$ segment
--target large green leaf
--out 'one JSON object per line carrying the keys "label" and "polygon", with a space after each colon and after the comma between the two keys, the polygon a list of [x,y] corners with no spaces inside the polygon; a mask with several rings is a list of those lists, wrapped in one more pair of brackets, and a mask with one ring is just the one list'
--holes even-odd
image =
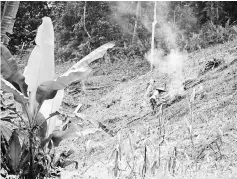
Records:
{"label": "large green leaf", "polygon": [[[27,66],[24,71],[25,81],[28,86],[28,90],[30,93],[30,110],[35,114],[33,115],[35,118],[36,113],[40,112],[41,114],[36,117],[36,124],[40,120],[44,118],[45,119],[49,117],[51,113],[53,113],[58,110],[60,106],[63,99],[64,94],[64,90],[56,91],[58,90],[50,91],[50,98],[48,98],[42,90],[44,91],[44,86],[37,88],[41,83],[49,80],[53,81],[55,73],[54,54],[54,33],[52,21],[49,17],[44,17],[42,20],[42,24],[38,27],[37,34],[35,39],[36,45],[30,55]],[[53,131],[57,122],[57,117],[53,117],[43,123],[39,131],[39,136],[44,139],[46,137]],[[45,98],[51,100],[44,101]],[[37,104],[35,99],[39,99]]]}
{"label": "large green leaf", "polygon": [[101,46],[93,51],[89,54],[83,58],[69,69],[68,71],[75,70],[73,69],[78,69],[79,67],[88,65],[95,60],[99,58],[102,58],[106,52],[109,48],[112,48],[116,45],[112,42],[108,42],[110,43],[107,43]]}
{"label": "large green leaf", "polygon": [[13,32],[13,28],[15,20],[16,15],[18,10],[20,1],[6,1],[4,7],[3,13],[1,21],[1,42],[5,43],[3,44],[8,44],[9,40],[8,36],[7,38],[6,32],[12,34]]}
{"label": "large green leaf", "polygon": [[[54,99],[59,102],[61,101],[56,99],[56,97],[59,96],[61,100],[62,98],[61,92],[57,92],[58,90],[62,90],[68,86],[73,82],[84,79],[87,75],[88,76],[91,71],[91,68],[87,65],[90,63],[95,60],[95,59],[100,58],[104,55],[108,48],[111,48],[115,45],[112,43],[107,43],[94,51],[84,58],[82,59],[81,63],[76,64],[65,73],[53,81],[46,81],[42,83],[38,86],[35,97],[37,102],[38,102],[40,107],[42,104],[42,106],[40,110],[43,114],[44,115],[43,111],[50,112],[52,113],[56,111],[55,110],[46,104],[49,100],[44,102],[44,100],[51,99],[55,98]],[[46,137],[50,137],[51,131],[52,133],[54,129],[59,120],[55,117],[47,121],[48,125],[48,130]],[[53,139],[51,140],[61,141],[65,136],[69,136],[72,134],[65,133],[65,130],[62,135],[64,136],[62,138],[53,135]],[[41,143],[43,147],[49,140],[45,140],[46,141]],[[56,146],[58,142],[56,142]]]}
{"label": "large green leaf", "polygon": [[24,105],[28,102],[28,98],[26,97],[20,92],[9,82],[3,79],[1,79],[1,90],[6,91],[4,92],[12,93],[14,97],[15,100],[20,103]]}
{"label": "large green leaf", "polygon": [[56,82],[57,81],[46,81],[42,83],[41,84],[37,89],[36,96],[36,100],[38,103],[42,103],[45,100],[49,99],[53,99],[56,95],[58,90],[64,89],[66,86],[64,84]]}
{"label": "large green leaf", "polygon": [[[82,79],[80,78],[83,77],[87,76],[90,72],[89,70],[91,70],[88,66],[90,63],[99,58],[102,58],[106,52],[109,48],[113,48],[115,44],[112,41],[101,46],[93,51],[89,54],[83,58],[69,69],[69,70],[58,78],[57,81],[59,81],[65,84],[67,84],[67,86],[71,83]],[[78,77],[79,75],[79,79]],[[68,81],[69,79],[69,83]]]}
{"label": "large green leaf", "polygon": [[41,84],[37,89],[36,95],[36,99],[38,103],[42,103],[45,100],[49,99],[53,99],[57,93],[58,90],[60,90],[64,89],[71,83],[76,80],[81,79],[82,79],[88,75],[91,71],[92,70],[88,67],[84,67],[86,68],[81,68],[76,71],[77,70],[72,71],[72,72],[67,74],[67,76],[61,76],[54,81],[48,81],[41,83]]}
{"label": "large green leaf", "polygon": [[36,125],[40,125],[39,128],[38,132],[38,136],[42,139],[44,139],[46,137],[47,129],[47,120],[46,122],[45,118],[42,113],[38,112],[36,119]]}
{"label": "large green leaf", "polygon": [[17,62],[16,61],[13,57],[9,50],[2,44],[1,45],[1,73],[4,79],[5,79],[10,82],[19,90],[26,96],[27,96],[27,85],[25,82],[25,78],[18,70]]}
{"label": "large green leaf", "polygon": [[88,65],[80,65],[82,66],[78,66],[78,68],[74,68],[70,69],[65,73],[56,79],[56,82],[63,84],[65,86],[64,88],[71,84],[71,83],[82,79],[89,75],[92,70]]}
{"label": "large green leaf", "polygon": [[102,57],[110,47],[111,49],[115,44],[110,42],[110,43],[105,44],[95,50],[85,57],[80,61],[74,65],[66,72],[55,80],[53,81],[48,81],[41,83],[39,87],[37,88],[36,97],[37,102],[41,103],[45,100],[48,99],[52,99],[55,97],[56,93],[57,90],[61,90],[65,88],[73,82],[80,80],[88,76],[91,71],[91,69],[88,65],[95,60]]}
{"label": "large green leaf", "polygon": [[54,58],[54,36],[53,25],[51,20],[49,17],[45,17],[42,19],[42,23],[38,28],[35,42],[37,44],[32,51],[30,57],[29,57],[27,65],[24,71],[25,80],[28,86],[28,90],[32,93],[36,92],[38,86],[43,82],[47,80],[54,80],[55,71]]}
{"label": "large green leaf", "polygon": [[1,128],[1,132],[3,136],[4,136],[7,141],[9,141],[11,136],[12,136],[12,130],[10,129],[5,125],[4,126],[1,122],[0,126]]}
{"label": "large green leaf", "polygon": [[15,172],[17,171],[19,165],[21,152],[21,147],[19,138],[18,133],[14,130],[10,139],[9,144],[9,149],[11,160],[10,162],[12,167]]}

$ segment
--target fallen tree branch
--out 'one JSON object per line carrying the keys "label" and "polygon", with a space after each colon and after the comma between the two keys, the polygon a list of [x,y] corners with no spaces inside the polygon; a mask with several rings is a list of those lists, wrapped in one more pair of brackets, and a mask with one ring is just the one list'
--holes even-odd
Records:
{"label": "fallen tree branch", "polygon": [[[113,87],[112,85],[107,85],[109,86],[97,86],[87,87],[86,90],[100,90],[98,89]],[[81,89],[83,88],[78,87],[77,89],[77,87],[73,89],[68,91],[68,93],[72,94],[79,93],[84,90]]]}
{"label": "fallen tree branch", "polygon": [[112,87],[112,85],[107,85],[109,86],[94,86],[86,88],[88,90],[95,90],[99,89],[104,88]]}

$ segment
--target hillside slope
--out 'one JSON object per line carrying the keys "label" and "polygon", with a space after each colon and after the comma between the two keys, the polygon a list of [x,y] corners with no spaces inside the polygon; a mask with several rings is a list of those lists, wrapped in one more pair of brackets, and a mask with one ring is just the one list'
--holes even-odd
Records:
{"label": "hillside slope", "polygon": [[[182,94],[175,96],[173,100],[163,107],[163,113],[154,113],[149,105],[144,105],[144,95],[147,88],[147,84],[151,78],[155,79],[155,87],[164,87],[164,83],[169,85],[169,76],[155,69],[153,73],[149,72],[149,65],[146,60],[140,59],[110,63],[93,64],[94,73],[86,79],[85,84],[87,89],[85,94],[81,92],[81,86],[77,84],[70,87],[64,100],[64,109],[72,112],[78,103],[83,103],[82,112],[91,116],[102,122],[118,135],[112,137],[101,131],[86,137],[85,141],[78,139],[64,141],[58,149],[63,150],[74,149],[75,153],[70,157],[80,163],[78,173],[81,178],[111,178],[116,170],[115,155],[111,155],[118,144],[121,148],[121,160],[118,160],[118,177],[123,178],[141,178],[146,165],[146,178],[155,178],[159,176],[165,178],[235,178],[237,174],[237,127],[236,123],[237,117],[237,40],[186,55],[189,57],[184,61],[183,72],[183,81],[187,88]],[[77,123],[82,129],[91,127],[93,125],[72,117],[73,123]],[[192,106],[192,115],[190,111],[190,99],[195,87],[196,96]],[[57,70],[59,74],[66,69],[65,65],[58,65]],[[215,63],[214,59],[219,62],[216,66],[207,67],[208,61]],[[87,152],[83,143],[87,142]],[[144,157],[146,154],[146,161],[144,166]],[[132,149],[129,141],[132,141]]]}

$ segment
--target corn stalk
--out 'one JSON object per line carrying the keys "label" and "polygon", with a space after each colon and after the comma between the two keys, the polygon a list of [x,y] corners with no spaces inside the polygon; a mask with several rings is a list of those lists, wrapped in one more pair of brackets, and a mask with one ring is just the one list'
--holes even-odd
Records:
{"label": "corn stalk", "polygon": [[157,22],[156,13],[156,9],[157,3],[155,0],[154,13],[154,19],[152,23],[152,35],[151,50],[151,72],[153,69],[154,55],[154,45],[155,31],[155,27]]}

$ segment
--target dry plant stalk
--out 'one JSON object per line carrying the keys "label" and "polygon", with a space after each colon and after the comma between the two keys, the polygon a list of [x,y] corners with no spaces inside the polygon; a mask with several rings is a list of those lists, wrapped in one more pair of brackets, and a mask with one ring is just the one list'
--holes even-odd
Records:
{"label": "dry plant stalk", "polygon": [[[163,104],[161,104],[159,112],[159,135],[160,137],[163,136],[163,139],[164,141],[165,131],[165,122],[164,120],[162,125],[162,123],[163,109]],[[158,149],[158,167],[160,167],[161,163],[161,144],[163,143],[162,140],[159,144]],[[163,131],[163,135],[162,134],[162,127],[163,125],[164,130]]]}
{"label": "dry plant stalk", "polygon": [[131,169],[131,174],[134,170],[135,166],[135,157],[133,145],[131,132],[130,134],[129,132],[129,143],[131,150],[133,161],[133,165]]}
{"label": "dry plant stalk", "polygon": [[168,165],[168,171],[172,173],[174,176],[177,160],[176,162],[177,156],[177,149],[175,146],[172,153],[172,157],[171,155]]}
{"label": "dry plant stalk", "polygon": [[[160,136],[164,136],[165,134],[165,120],[163,118],[163,102],[160,106],[159,113],[159,134]],[[163,128],[163,132],[162,130]]]}
{"label": "dry plant stalk", "polygon": [[172,159],[172,168],[171,166],[172,170],[172,174],[176,173],[175,172],[176,163],[177,155],[177,149],[178,148],[174,147]]}
{"label": "dry plant stalk", "polygon": [[144,161],[142,169],[142,176],[145,177],[147,171],[148,165],[147,151],[147,147],[145,143],[144,159]]}
{"label": "dry plant stalk", "polygon": [[117,177],[118,175],[119,168],[118,165],[119,152],[117,149],[115,152],[115,159],[114,170],[113,168],[114,172],[114,176]]}
{"label": "dry plant stalk", "polygon": [[192,132],[193,128],[192,130],[192,125],[193,124],[189,123],[188,119],[186,119],[186,124],[189,135],[190,140],[193,148],[194,150],[194,144]]}
{"label": "dry plant stalk", "polygon": [[119,160],[121,161],[122,154],[121,151],[121,136],[120,132],[118,132],[117,139],[117,144],[115,148],[112,153],[111,157],[112,159],[114,152],[115,154],[115,158],[113,172],[114,170],[114,176],[117,177],[118,175],[119,169],[120,171],[119,166]]}
{"label": "dry plant stalk", "polygon": [[189,102],[190,114],[190,121],[191,125],[193,121],[193,105],[195,101],[196,91],[196,89],[194,88]]}
{"label": "dry plant stalk", "polygon": [[194,144],[193,137],[192,132],[193,134],[193,129],[192,125],[193,121],[193,105],[195,100],[196,90],[194,87],[190,100],[189,101],[190,117],[190,122],[187,120],[186,122],[189,134],[193,149],[194,149]]}

